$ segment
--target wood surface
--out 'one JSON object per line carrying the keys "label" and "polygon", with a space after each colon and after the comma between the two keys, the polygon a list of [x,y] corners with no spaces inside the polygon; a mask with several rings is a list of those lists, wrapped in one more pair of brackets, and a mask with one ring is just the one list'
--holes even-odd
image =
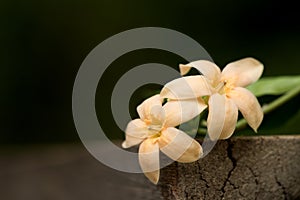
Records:
{"label": "wood surface", "polygon": [[214,149],[205,157],[194,163],[184,164],[175,162],[161,170],[161,177],[157,186],[152,184],[141,174],[131,174],[117,171],[105,166],[91,156],[81,144],[44,145],[22,146],[1,146],[0,151],[0,199],[7,200],[70,200],[112,200],[124,200],[128,199],[132,200],[181,199],[203,199],[207,200],[230,199],[256,199],[260,200],[295,199],[300,199],[300,136],[275,136],[261,137],[234,137],[228,140],[218,142]]}

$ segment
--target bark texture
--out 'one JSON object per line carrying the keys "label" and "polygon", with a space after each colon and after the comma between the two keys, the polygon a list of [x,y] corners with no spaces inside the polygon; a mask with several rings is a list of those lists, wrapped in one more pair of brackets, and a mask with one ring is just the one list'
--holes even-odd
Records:
{"label": "bark texture", "polygon": [[158,187],[161,189],[164,199],[203,199],[207,200],[230,199],[256,199],[260,200],[295,199],[300,199],[300,136],[273,136],[271,137],[238,137],[223,141],[219,141],[213,150],[205,157],[196,162],[187,164],[175,163],[163,169],[161,175],[161,180]]}
{"label": "bark texture", "polygon": [[18,200],[22,199],[39,200],[80,200],[84,199],[93,200],[144,200],[152,200],[165,199],[169,200],[194,199],[216,200],[221,199],[256,199],[260,200],[299,199],[300,195],[300,136],[277,136],[273,137],[242,137],[218,142],[214,149],[205,157],[196,162],[188,164],[174,163],[161,170],[160,183],[156,186],[147,180],[143,174],[132,174],[120,172],[109,168],[103,165],[89,154],[82,145],[59,145],[27,146],[23,147],[9,146],[0,148],[0,199],[7,200]]}

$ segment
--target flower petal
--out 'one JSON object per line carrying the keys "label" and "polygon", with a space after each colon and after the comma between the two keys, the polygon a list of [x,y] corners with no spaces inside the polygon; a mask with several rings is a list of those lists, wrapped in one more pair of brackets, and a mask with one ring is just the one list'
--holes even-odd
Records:
{"label": "flower petal", "polygon": [[220,135],[219,139],[226,139],[230,137],[233,133],[235,129],[238,117],[238,109],[234,102],[230,99],[229,98],[225,98],[225,120],[223,129]]}
{"label": "flower petal", "polygon": [[122,143],[122,147],[124,148],[128,148],[138,144],[144,140],[147,137],[148,133],[148,129],[146,125],[143,121],[139,119],[136,119],[131,121],[128,123],[125,133],[126,131],[126,140]]}
{"label": "flower petal", "polygon": [[170,127],[162,131],[162,135],[160,137],[158,141],[159,142],[160,150],[172,159],[177,161],[186,163],[187,162],[193,162],[197,160],[201,157],[203,153],[201,145],[195,140],[182,131],[172,127]]}
{"label": "flower petal", "polygon": [[237,106],[248,123],[251,128],[257,133],[257,129],[260,125],[263,119],[263,111],[256,97],[248,90],[244,88],[238,87],[232,90],[227,94],[229,98],[231,98]]}
{"label": "flower petal", "polygon": [[147,139],[140,145],[139,152],[139,161],[141,168],[148,179],[156,185],[159,179],[159,172],[160,174],[159,167],[159,146],[157,142],[157,139]]}
{"label": "flower petal", "polygon": [[201,96],[205,96],[211,94],[211,87],[204,76],[200,75],[195,75],[197,76],[189,76],[176,79],[166,84],[163,89],[162,89],[160,94],[161,98],[180,99],[185,99],[196,98]]}
{"label": "flower petal", "polygon": [[165,112],[162,106],[163,105],[156,105],[152,106],[149,117],[150,121],[151,124],[154,125],[163,125],[163,124],[165,120]]}
{"label": "flower petal", "polygon": [[161,100],[160,95],[155,95],[151,97],[142,102],[137,108],[137,111],[141,119],[144,120],[148,119],[149,121],[150,117],[151,109],[155,106],[161,106],[162,104],[162,98]]}
{"label": "flower petal", "polygon": [[246,58],[230,63],[223,69],[222,74],[222,80],[225,80],[235,85],[233,86],[245,87],[258,80],[262,74],[264,68],[262,63],[261,63],[257,60],[253,58]]}
{"label": "flower petal", "polygon": [[174,127],[178,125],[188,121],[192,119],[201,113],[207,106],[201,98],[197,98],[199,99],[191,99],[183,100],[177,101],[179,100],[171,100],[166,103],[163,107],[166,116],[165,127]]}
{"label": "flower petal", "polygon": [[221,75],[221,71],[219,67],[214,63],[207,60],[199,60],[186,64],[188,65],[181,65],[179,66],[181,74],[181,75],[185,75],[191,68],[192,67],[196,68],[200,73],[204,75],[207,79],[211,81],[211,84],[216,84],[217,81],[219,81]]}
{"label": "flower petal", "polygon": [[225,116],[226,118],[225,109],[225,96],[217,93],[210,96],[208,103],[209,105],[208,110],[209,108],[209,110],[207,122],[207,129],[211,140],[217,140],[221,135],[225,126]]}

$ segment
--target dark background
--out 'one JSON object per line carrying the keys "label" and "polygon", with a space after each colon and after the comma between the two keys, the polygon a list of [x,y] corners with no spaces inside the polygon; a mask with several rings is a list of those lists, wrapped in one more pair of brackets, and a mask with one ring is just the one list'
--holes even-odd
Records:
{"label": "dark background", "polygon": [[[300,39],[298,6],[287,1],[134,1],[113,1],[109,0],[93,1],[50,0],[46,1],[29,0],[25,1],[12,1],[6,0],[0,2],[0,47],[1,69],[0,73],[1,109],[0,115],[1,125],[0,143],[24,143],[73,142],[79,141],[73,122],[71,105],[73,84],[77,71],[87,54],[98,44],[109,37],[120,32],[133,28],[151,26],[170,28],[181,32],[191,37],[197,41],[204,47],[219,66],[223,66],[229,62],[243,57],[252,56],[263,62],[265,66],[264,76],[300,74],[299,47]],[[116,127],[111,117],[109,106],[99,106],[101,101],[109,104],[111,87],[121,74],[135,65],[150,62],[164,63],[176,68],[183,60],[177,56],[170,53],[153,50],[144,50],[126,54],[113,63],[106,74],[110,79],[104,77],[100,84],[105,86],[103,90],[98,90],[96,101],[99,119],[105,119],[100,123],[104,124],[106,132],[113,138],[122,138],[122,133]],[[271,115],[266,116],[259,133],[264,134],[300,133],[299,95],[289,103]]]}

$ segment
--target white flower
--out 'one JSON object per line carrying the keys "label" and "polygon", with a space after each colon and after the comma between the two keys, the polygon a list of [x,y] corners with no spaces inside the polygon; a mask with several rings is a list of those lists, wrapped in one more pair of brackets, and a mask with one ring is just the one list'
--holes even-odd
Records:
{"label": "white flower", "polygon": [[[203,60],[192,62],[186,65],[180,65],[181,74],[184,75],[193,67],[197,69],[202,75],[190,76],[179,78],[167,83],[161,92],[161,97],[166,98],[180,100],[188,100],[197,97],[203,97],[207,96],[209,114],[208,115],[207,123],[208,133],[211,139],[225,139],[230,137],[233,133],[235,129],[238,116],[238,110],[240,111],[252,129],[256,132],[263,119],[263,112],[261,107],[255,96],[248,90],[243,88],[258,80],[263,71],[263,66],[260,62],[253,58],[245,58],[240,60],[230,63],[221,71],[217,65],[209,61]],[[186,82],[192,90],[186,90]]]}
{"label": "white flower", "polygon": [[146,100],[136,108],[140,117],[141,118],[132,120],[128,125],[126,131],[126,139],[122,145],[125,149],[141,143],[139,149],[139,163],[144,173],[155,185],[159,179],[159,150],[174,160],[181,162],[192,162],[198,160],[202,154],[202,148],[199,143],[179,129],[174,128],[174,127],[191,119],[198,115],[207,107],[201,99],[193,99],[181,101],[170,101],[162,106],[162,100],[160,95],[155,95]]}

